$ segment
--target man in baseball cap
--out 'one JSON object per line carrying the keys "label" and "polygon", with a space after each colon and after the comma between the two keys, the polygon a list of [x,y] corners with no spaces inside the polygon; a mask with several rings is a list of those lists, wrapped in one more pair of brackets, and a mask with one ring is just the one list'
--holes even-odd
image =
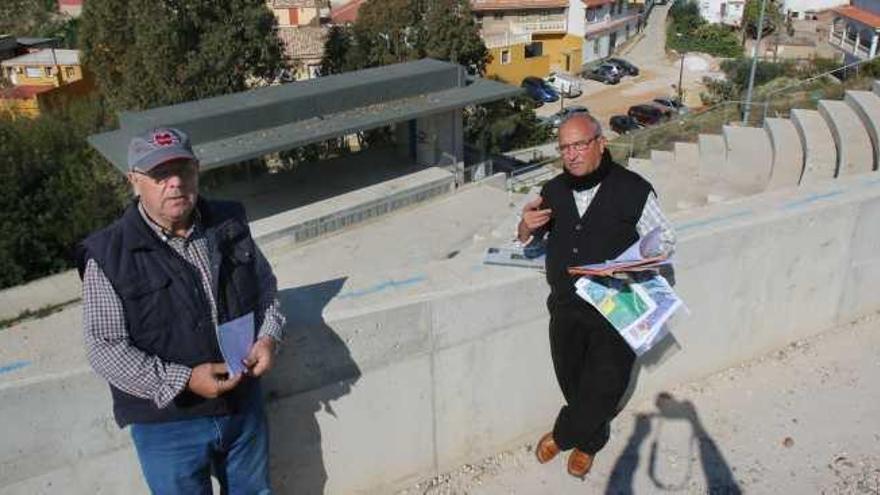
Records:
{"label": "man in baseball cap", "polygon": [[[269,493],[268,436],[259,378],[272,367],[275,347],[281,339],[285,320],[276,297],[276,281],[270,266],[251,237],[244,209],[240,203],[208,200],[198,195],[198,162],[185,132],[175,128],[157,128],[131,139],[128,155],[129,180],[137,197],[117,221],[89,236],[80,246],[79,266],[83,282],[84,335],[88,358],[95,371],[110,383],[115,418],[119,427],[129,426],[147,484],[154,493],[171,494],[211,493],[211,473],[220,481],[225,493]],[[252,344],[241,362],[229,363],[217,338],[234,319],[237,330],[244,326]],[[229,372],[244,367],[244,373]]]}

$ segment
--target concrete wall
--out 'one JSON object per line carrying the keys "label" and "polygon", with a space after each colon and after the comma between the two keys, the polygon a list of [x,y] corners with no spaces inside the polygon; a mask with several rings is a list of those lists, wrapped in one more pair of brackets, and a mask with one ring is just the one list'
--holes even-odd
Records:
{"label": "concrete wall", "polygon": [[[281,291],[279,296],[291,320],[288,342],[270,379],[265,382],[273,439],[273,477],[279,493],[382,493],[527,441],[550,426],[560,401],[549,358],[544,301],[547,290],[541,275],[523,270],[483,266],[482,282],[449,291],[366,309],[324,311],[345,284],[342,279]],[[879,310],[880,254],[880,175],[872,173],[683,212],[673,218],[680,236],[676,267],[676,289],[690,308],[690,317],[678,317],[671,328],[682,349],[657,368],[640,373],[636,397],[645,397],[669,386],[707,375],[815,333]],[[144,489],[128,441],[109,420],[109,394],[100,380],[84,367],[63,374],[0,388],[0,413],[5,426],[0,451],[0,493],[78,493],[142,493]]]}

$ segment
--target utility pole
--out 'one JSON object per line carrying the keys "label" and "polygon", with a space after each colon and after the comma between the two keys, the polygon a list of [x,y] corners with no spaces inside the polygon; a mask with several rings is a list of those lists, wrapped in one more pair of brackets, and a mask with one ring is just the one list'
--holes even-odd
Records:
{"label": "utility pole", "polygon": [[682,85],[683,79],[683,70],[686,52],[682,51],[680,55],[680,68],[678,84],[678,101],[679,105],[683,105],[683,99],[682,101],[683,95]]}
{"label": "utility pole", "polygon": [[752,95],[757,64],[757,56],[758,48],[760,44],[763,32],[763,23],[766,5],[767,0],[761,0],[761,4],[757,29],[756,41],[752,51],[752,60],[750,72],[749,81],[746,98],[746,103],[742,121],[743,125],[747,124],[750,115]]}

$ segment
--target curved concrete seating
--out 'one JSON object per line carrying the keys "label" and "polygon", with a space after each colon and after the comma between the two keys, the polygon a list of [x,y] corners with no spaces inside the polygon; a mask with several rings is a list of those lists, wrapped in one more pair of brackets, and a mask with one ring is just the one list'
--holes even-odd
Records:
{"label": "curved concrete seating", "polygon": [[880,164],[880,96],[872,92],[864,91],[846,91],[844,101],[853,109],[860,119],[867,132],[873,147],[873,170],[876,170]]}
{"label": "curved concrete seating", "polygon": [[873,169],[874,159],[874,150],[869,136],[861,120],[854,111],[847,103],[837,100],[820,100],[818,107],[818,111],[826,120],[834,138],[837,150],[837,176],[841,176],[869,172]]}
{"label": "curved concrete seating", "polygon": [[656,150],[651,150],[651,162],[656,166],[673,168],[675,160],[675,156],[673,152],[668,151]]}
{"label": "curved concrete seating", "polygon": [[880,81],[876,80],[874,80],[872,84],[872,90],[874,94],[879,95],[880,95]]}
{"label": "curved concrete seating", "polygon": [[796,128],[790,120],[778,118],[767,118],[764,123],[764,127],[769,137],[773,154],[773,159],[770,176],[767,186],[767,190],[772,190],[797,186],[801,176],[804,162],[804,151]]}
{"label": "curved concrete seating", "polygon": [[725,142],[727,159],[722,172],[721,177],[736,185],[740,185],[752,191],[757,192],[764,190],[769,180],[773,156],[769,138],[766,131],[762,128],[730,126],[723,126],[723,134]]}
{"label": "curved concrete seating", "polygon": [[833,137],[828,125],[818,111],[801,109],[793,109],[791,113],[791,118],[797,130],[804,149],[804,166],[800,184],[808,184],[825,179],[836,177],[837,154],[836,147],[832,145]]}
{"label": "curved concrete seating", "polygon": [[699,159],[699,174],[711,176],[718,175],[723,167],[726,160],[726,148],[723,136],[712,134],[700,134],[698,137]]}
{"label": "curved concrete seating", "polygon": [[683,173],[690,175],[696,174],[699,166],[699,147],[697,143],[683,142],[676,142],[674,146],[675,164],[676,169]]}

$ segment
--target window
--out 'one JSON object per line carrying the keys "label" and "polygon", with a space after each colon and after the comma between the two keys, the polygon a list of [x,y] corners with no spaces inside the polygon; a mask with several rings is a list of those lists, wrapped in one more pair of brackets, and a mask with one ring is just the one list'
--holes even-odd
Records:
{"label": "window", "polygon": [[596,37],[593,41],[593,54],[599,56],[600,50],[600,39]]}
{"label": "window", "polygon": [[69,67],[65,67],[65,74],[68,79],[73,78],[75,74],[74,68],[67,66]]}
{"label": "window", "polygon": [[32,78],[38,78],[42,77],[43,73],[43,71],[38,67],[26,67],[25,70],[27,77]]}
{"label": "window", "polygon": [[524,56],[525,58],[529,58],[538,57],[543,55],[543,42],[533,42],[525,45]]}
{"label": "window", "polygon": [[508,49],[503,49],[501,52],[501,63],[502,65],[511,63],[510,62],[510,50]]}
{"label": "window", "polygon": [[493,19],[498,20],[503,20],[504,18],[504,14],[502,13],[497,12],[493,14]]}
{"label": "window", "polygon": [[50,77],[51,77],[53,72],[52,67],[45,67],[45,76]]}
{"label": "window", "polygon": [[588,8],[586,11],[586,19],[588,23],[592,23],[597,21],[597,10],[599,9],[593,8]]}

